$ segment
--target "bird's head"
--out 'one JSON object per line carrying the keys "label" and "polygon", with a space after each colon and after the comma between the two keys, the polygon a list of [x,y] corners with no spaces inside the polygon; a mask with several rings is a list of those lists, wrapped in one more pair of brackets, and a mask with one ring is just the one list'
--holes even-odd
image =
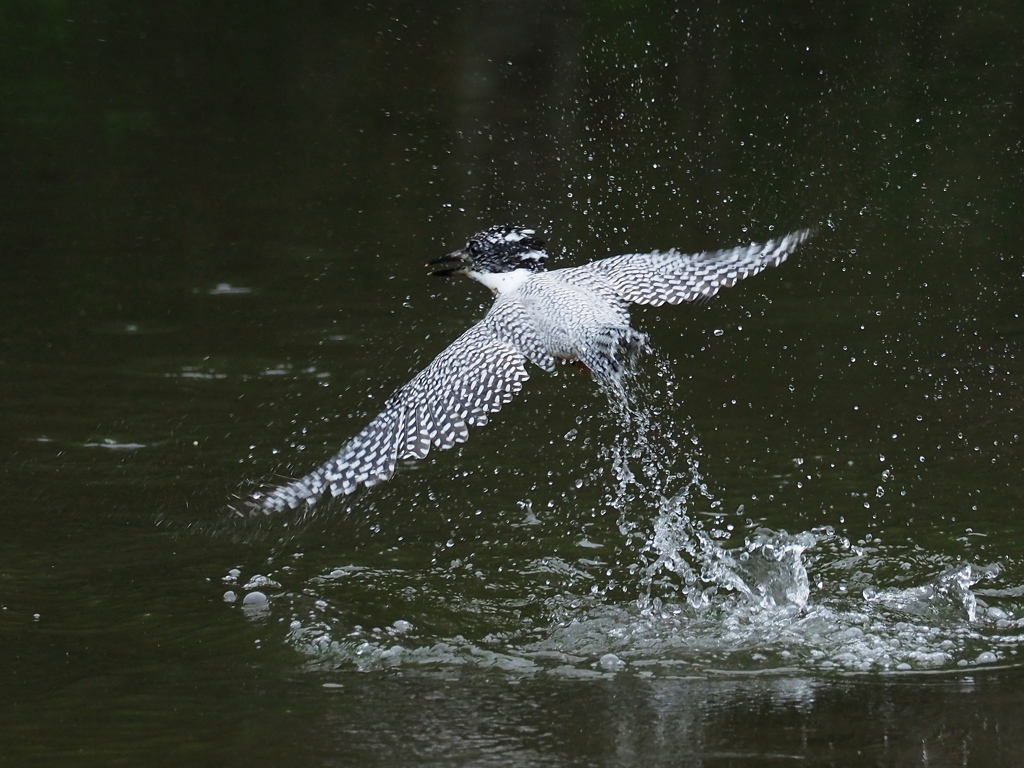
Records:
{"label": "bird's head", "polygon": [[437,276],[448,276],[458,274],[468,275],[489,285],[488,276],[525,270],[531,273],[545,271],[547,255],[542,241],[536,237],[534,230],[505,225],[498,225],[478,233],[469,239],[465,247],[446,254],[430,262],[429,266],[435,267],[433,274]]}

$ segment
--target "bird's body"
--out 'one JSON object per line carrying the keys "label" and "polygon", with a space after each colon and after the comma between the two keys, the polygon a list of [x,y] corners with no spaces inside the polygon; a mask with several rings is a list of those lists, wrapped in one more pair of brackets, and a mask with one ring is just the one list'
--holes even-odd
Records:
{"label": "bird's body", "polygon": [[606,282],[588,271],[565,269],[537,274],[514,290],[498,294],[495,301],[515,305],[525,317],[525,326],[532,331],[544,355],[530,361],[548,370],[553,370],[552,358],[570,361],[581,361],[599,377],[609,361],[600,359],[601,350],[618,338],[630,337],[637,333],[629,325],[628,304],[620,299]]}
{"label": "bird's body", "polygon": [[465,248],[435,260],[437,275],[466,274],[492,289],[496,298],[489,312],[387,401],[382,412],[325,464],[307,476],[253,497],[256,508],[269,512],[315,503],[327,492],[337,497],[391,478],[398,460],[423,458],[432,446],[443,450],[468,439],[468,427],[482,425],[518,392],[529,377],[525,361],[552,372],[559,360],[582,363],[602,385],[617,382],[635,354],[646,345],[646,336],[630,326],[630,303],[657,305],[710,299],[722,288],[781,262],[811,234],[801,230],[761,245],[699,254],[683,254],[673,251],[612,257],[577,267],[546,271],[543,245],[530,229],[495,227],[473,236]]}

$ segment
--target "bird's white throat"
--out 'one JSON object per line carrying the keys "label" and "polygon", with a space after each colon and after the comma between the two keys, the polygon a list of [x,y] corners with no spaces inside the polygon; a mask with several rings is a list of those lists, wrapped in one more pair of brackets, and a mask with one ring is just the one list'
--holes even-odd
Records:
{"label": "bird's white throat", "polygon": [[483,273],[475,271],[467,272],[468,276],[476,280],[492,290],[496,295],[517,289],[535,273],[522,267],[509,272],[495,273]]}

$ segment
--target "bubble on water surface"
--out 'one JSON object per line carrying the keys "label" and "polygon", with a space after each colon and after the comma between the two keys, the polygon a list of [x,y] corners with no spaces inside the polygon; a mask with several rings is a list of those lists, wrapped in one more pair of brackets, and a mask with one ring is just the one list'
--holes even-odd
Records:
{"label": "bubble on water surface", "polygon": [[255,590],[279,588],[281,585],[277,582],[261,574],[256,574],[250,578],[248,582],[244,585],[243,589],[248,590]]}
{"label": "bubble on water surface", "polygon": [[599,665],[606,670],[613,671],[624,669],[627,666],[625,662],[613,653],[609,653],[600,657],[599,661]]}

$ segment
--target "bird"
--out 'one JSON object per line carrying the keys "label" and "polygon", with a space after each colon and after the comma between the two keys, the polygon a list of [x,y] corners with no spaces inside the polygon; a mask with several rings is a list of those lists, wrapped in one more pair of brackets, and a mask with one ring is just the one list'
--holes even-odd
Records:
{"label": "bird", "polygon": [[327,494],[338,498],[391,479],[400,460],[425,458],[432,447],[443,451],[468,440],[469,428],[481,426],[515,396],[530,377],[527,362],[553,373],[559,360],[585,367],[600,386],[617,386],[637,356],[648,347],[647,335],[631,327],[629,309],[632,304],[655,306],[708,301],[721,290],[782,262],[813,234],[813,229],[800,229],[759,244],[699,253],[682,253],[676,250],[614,256],[574,267],[547,270],[547,247],[532,228],[498,224],[473,235],[464,246],[428,262],[434,276],[465,275],[490,289],[495,299],[488,312],[387,400],[382,411],[331,458],[304,477],[252,494],[249,505],[266,514],[314,506]]}

